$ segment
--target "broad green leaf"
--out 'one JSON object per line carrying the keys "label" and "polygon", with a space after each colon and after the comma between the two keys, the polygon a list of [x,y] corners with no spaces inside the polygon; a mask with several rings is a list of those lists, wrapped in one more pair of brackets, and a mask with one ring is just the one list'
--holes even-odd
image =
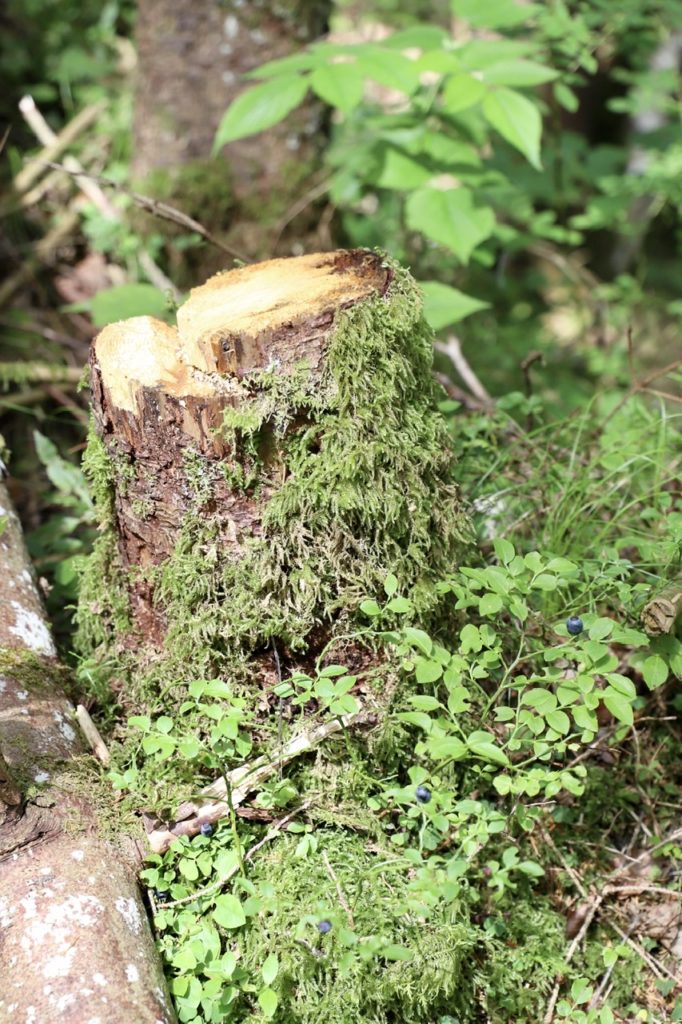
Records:
{"label": "broad green leaf", "polygon": [[397,715],[398,720],[410,724],[414,725],[429,733],[433,726],[433,720],[424,712],[415,711],[413,712],[402,712]]}
{"label": "broad green leaf", "polygon": [[490,124],[513,146],[522,153],[536,169],[541,169],[540,152],[540,144],[542,129],[542,120],[538,108],[523,95],[508,88],[500,88],[487,94],[483,102],[483,113]]}
{"label": "broad green leaf", "polygon": [[472,314],[489,307],[489,303],[467,295],[457,289],[437,281],[419,282],[425,298],[424,310],[426,318],[433,329],[437,331],[444,327],[459,322]]}
{"label": "broad green leaf", "polygon": [[416,90],[419,84],[419,70],[413,61],[399,52],[376,46],[364,45],[358,51],[358,64],[364,76],[386,87],[409,95]]}
{"label": "broad green leaf", "polygon": [[508,766],[509,761],[505,753],[494,743],[490,734],[480,731],[470,734],[467,738],[467,746],[471,752],[486,761],[503,766]]}
{"label": "broad green leaf", "polygon": [[402,50],[409,48],[417,48],[425,51],[432,50],[439,50],[445,42],[450,40],[449,34],[444,29],[434,25],[421,24],[396,32],[383,41],[384,47]]}
{"label": "broad green leaf", "polygon": [[395,594],[398,588],[398,581],[395,575],[390,572],[384,580],[384,590],[387,596],[390,598]]}
{"label": "broad green leaf", "polygon": [[420,684],[424,684],[436,681],[440,678],[443,672],[443,667],[439,662],[424,658],[418,658],[416,662],[416,679]]}
{"label": "broad green leaf", "polygon": [[178,865],[180,873],[189,881],[195,881],[199,876],[199,870],[195,861],[187,858],[181,858]]}
{"label": "broad green leaf", "polygon": [[370,617],[378,617],[381,613],[381,609],[375,600],[366,600],[360,603],[360,610],[366,615]]}
{"label": "broad green leaf", "polygon": [[486,86],[480,79],[466,72],[460,72],[449,77],[443,89],[441,96],[441,104],[444,111],[449,114],[456,114],[473,106],[481,101],[486,94]]}
{"label": "broad green leaf", "polygon": [[235,929],[243,926],[246,922],[246,916],[241,903],[233,894],[222,894],[216,898],[216,905],[212,915],[217,924],[228,929]]}
{"label": "broad green leaf", "polygon": [[486,68],[482,74],[483,80],[487,83],[497,85],[515,87],[533,86],[550,81],[558,77],[558,72],[541,64],[523,58],[514,60],[503,60]]}
{"label": "broad green leaf", "polygon": [[303,101],[308,89],[308,80],[298,75],[294,77],[272,79],[252,87],[238,96],[226,111],[217,129],[213,147],[214,153],[228,142],[258,133],[280,122],[296,107]]}
{"label": "broad green leaf", "polygon": [[279,1000],[277,994],[273,989],[266,987],[258,994],[258,1002],[265,1017],[272,1018],[276,1012]]}
{"label": "broad green leaf", "polygon": [[535,14],[538,9],[538,4],[518,3],[514,0],[452,0],[451,4],[453,13],[458,17],[463,19],[473,26],[492,29],[514,26],[526,21]]}
{"label": "broad green leaf", "polygon": [[266,986],[270,986],[278,974],[279,966],[278,956],[272,952],[266,959],[263,965],[261,973]]}
{"label": "broad green leaf", "polygon": [[471,191],[463,187],[443,191],[431,188],[418,189],[407,198],[406,215],[408,226],[413,230],[422,232],[426,237],[447,247],[465,264],[473,249],[491,235],[495,224],[494,214],[489,207],[475,207]]}
{"label": "broad green leaf", "polygon": [[433,172],[418,161],[393,147],[387,147],[384,156],[384,162],[376,183],[377,187],[401,191],[410,191],[423,185],[433,176]]}
{"label": "broad green leaf", "polygon": [[280,75],[291,75],[297,72],[310,70],[322,64],[326,64],[329,59],[322,46],[317,50],[312,50],[299,54],[294,54],[265,63],[247,73],[244,77],[252,79],[270,79]]}
{"label": "broad green leaf", "polygon": [[412,612],[413,606],[411,602],[406,598],[402,597],[395,597],[388,602],[386,606],[387,610],[391,611],[398,614],[406,614]]}
{"label": "broad green leaf", "polygon": [[647,686],[652,690],[656,689],[665,683],[668,677],[668,667],[663,658],[659,655],[653,655],[646,658],[642,666],[642,673]]}
{"label": "broad green leaf", "polygon": [[409,698],[409,702],[416,710],[425,711],[427,712],[437,710],[441,706],[439,701],[435,697],[428,695],[416,695]]}
{"label": "broad green leaf", "polygon": [[631,701],[621,693],[609,686],[604,692],[603,700],[606,707],[612,715],[620,721],[629,726],[633,726],[634,718]]}
{"label": "broad green leaf", "polygon": [[413,646],[420,650],[424,655],[429,656],[433,649],[433,642],[427,633],[422,630],[412,627],[406,627],[403,631],[404,638]]}
{"label": "broad green leaf", "polygon": [[479,614],[483,616],[490,616],[495,615],[502,609],[503,605],[502,599],[496,594],[486,594],[479,600]]}
{"label": "broad green leaf", "polygon": [[569,732],[570,726],[570,721],[568,715],[563,711],[559,709],[546,713],[544,716],[549,726],[561,735],[565,735]]}
{"label": "broad green leaf", "polygon": [[498,538],[493,541],[493,546],[497,557],[505,566],[510,564],[515,556],[515,550],[513,544],[509,541],[503,538]]}
{"label": "broad green leaf", "polygon": [[447,759],[460,760],[467,756],[468,749],[465,743],[455,737],[448,736],[446,737],[430,737],[427,742],[427,749],[430,757],[436,760],[443,760]]}
{"label": "broad green leaf", "polygon": [[310,83],[313,90],[325,103],[348,114],[361,102],[363,95],[363,78],[362,73],[356,62],[352,63],[331,63],[319,66],[315,69],[310,77]]}
{"label": "broad green leaf", "polygon": [[90,300],[89,307],[94,325],[100,327],[119,320],[145,315],[161,318],[168,313],[168,305],[165,294],[152,285],[144,283],[132,283],[116,286],[100,291]]}
{"label": "broad green leaf", "polygon": [[613,620],[605,617],[603,617],[596,620],[589,628],[589,636],[591,640],[600,640],[604,639],[612,633],[615,624]]}

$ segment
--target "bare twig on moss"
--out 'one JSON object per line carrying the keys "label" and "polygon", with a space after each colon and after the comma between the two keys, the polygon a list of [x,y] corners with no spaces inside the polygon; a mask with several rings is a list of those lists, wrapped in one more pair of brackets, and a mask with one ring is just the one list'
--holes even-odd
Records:
{"label": "bare twig on moss", "polygon": [[[295,817],[302,813],[310,807],[313,801],[309,798],[288,814],[274,823],[263,838],[249,848],[244,857],[244,863],[250,862],[259,850],[278,835],[287,824]],[[174,901],[168,901],[163,904],[163,909],[181,906],[191,903],[205,896],[209,896],[223,888],[232,877],[239,872],[241,866],[238,862],[224,877],[193,893]]]}
{"label": "bare twig on moss", "polygon": [[372,722],[372,715],[362,710],[303,731],[288,742],[274,758],[262,757],[232,770],[225,778],[220,778],[202,790],[199,795],[203,802],[187,802],[178,808],[175,822],[161,827],[151,826],[147,837],[154,853],[164,853],[173,841],[182,835],[191,836],[199,834],[202,824],[212,824],[229,814],[227,794],[229,784],[232,807],[238,807],[254,789],[286,763],[312,749],[329,736],[352,726]]}
{"label": "bare twig on moss", "polygon": [[326,869],[336,888],[339,902],[345,911],[348,919],[351,930],[355,928],[353,914],[347,899],[337,876],[334,870],[326,851],[322,851],[322,856]]}
{"label": "bare twig on moss", "polygon": [[95,755],[103,765],[108,765],[110,761],[110,757],[109,752],[97,728],[87,710],[82,704],[78,704],[76,708],[76,717],[84,736]]}

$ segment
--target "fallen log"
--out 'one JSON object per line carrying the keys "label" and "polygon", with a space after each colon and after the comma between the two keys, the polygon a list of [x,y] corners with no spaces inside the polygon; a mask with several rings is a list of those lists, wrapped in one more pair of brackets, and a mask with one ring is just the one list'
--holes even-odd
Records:
{"label": "fallen log", "polygon": [[135,875],[141,856],[132,842],[128,847],[104,835],[98,819],[96,779],[77,772],[83,767],[83,749],[72,705],[65,693],[66,673],[57,660],[56,651],[24,546],[20,526],[5,486],[0,479],[0,977],[0,1020],[41,1024],[158,1024],[175,1020]]}

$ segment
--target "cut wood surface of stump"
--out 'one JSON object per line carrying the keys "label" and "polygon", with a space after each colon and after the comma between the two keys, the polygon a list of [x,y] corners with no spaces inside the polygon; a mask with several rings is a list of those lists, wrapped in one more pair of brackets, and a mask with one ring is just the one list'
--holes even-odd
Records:
{"label": "cut wood surface of stump", "polygon": [[436,599],[432,582],[455,567],[468,531],[453,478],[453,451],[448,432],[435,406],[440,395],[431,374],[433,336],[423,317],[421,296],[410,274],[382,255],[363,249],[273,260],[218,274],[193,291],[177,313],[177,327],[144,316],[113,324],[101,331],[91,350],[94,427],[86,460],[101,518],[101,536],[83,585],[79,617],[82,650],[91,650],[104,642],[130,654],[141,667],[163,659],[162,679],[210,678],[208,673],[245,678],[248,659],[267,658],[275,642],[290,669],[299,652],[318,653],[366,597],[382,596],[386,574],[395,573],[404,594],[427,616]]}

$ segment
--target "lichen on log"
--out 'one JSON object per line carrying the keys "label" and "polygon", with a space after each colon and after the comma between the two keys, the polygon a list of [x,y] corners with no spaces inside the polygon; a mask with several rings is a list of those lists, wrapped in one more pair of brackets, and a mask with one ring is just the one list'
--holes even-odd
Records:
{"label": "lichen on log", "polygon": [[99,835],[93,794],[78,793],[65,784],[65,772],[83,753],[72,707],[64,691],[65,672],[57,663],[55,647],[23,544],[21,529],[4,484],[0,481],[0,514],[3,526],[0,542],[0,957],[0,1020],[79,1024],[96,1020],[102,1024],[170,1024],[175,1020],[135,877],[139,857],[134,848]]}

